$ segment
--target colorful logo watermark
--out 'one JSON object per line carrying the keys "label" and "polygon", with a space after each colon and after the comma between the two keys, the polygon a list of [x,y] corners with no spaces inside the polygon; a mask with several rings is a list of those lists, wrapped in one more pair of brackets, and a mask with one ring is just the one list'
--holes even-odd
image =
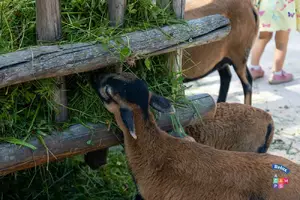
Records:
{"label": "colorful logo watermark", "polygon": [[273,178],[273,188],[276,188],[281,189],[285,187],[283,186],[289,183],[289,179],[287,177],[281,178],[277,177],[276,173],[275,176]]}
{"label": "colorful logo watermark", "polygon": [[[273,188],[280,189],[285,188],[283,187],[289,183],[289,179],[286,177],[278,177],[276,173],[273,178]],[[290,171],[290,170],[284,166],[279,164],[272,164],[272,169],[277,170],[279,170],[285,172],[287,175]]]}
{"label": "colorful logo watermark", "polygon": [[287,175],[290,171],[290,170],[284,166],[279,164],[272,164],[272,169],[274,169],[282,171],[286,173]]}

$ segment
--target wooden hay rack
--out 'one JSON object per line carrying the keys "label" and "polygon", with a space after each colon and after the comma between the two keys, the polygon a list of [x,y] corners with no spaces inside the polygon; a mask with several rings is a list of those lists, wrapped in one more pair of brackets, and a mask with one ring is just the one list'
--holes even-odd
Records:
{"label": "wooden hay rack", "polygon": [[[63,122],[68,118],[67,105],[65,76],[77,73],[89,71],[114,65],[117,72],[121,72],[122,68],[116,51],[113,47],[107,50],[101,43],[81,43],[61,45],[54,45],[31,47],[27,49],[0,55],[0,88],[34,80],[55,77],[58,87],[54,100],[61,105],[59,113],[56,117],[56,121]],[[104,151],[111,146],[118,145],[122,139],[121,134],[110,131],[102,124],[90,124],[91,130],[82,125],[75,125],[62,132],[52,134],[44,138],[47,148],[36,139],[28,142],[37,147],[35,150],[10,144],[0,144],[0,175],[5,175],[16,171],[30,168],[47,162],[65,158],[71,156],[99,150]],[[129,44],[132,53],[130,58],[139,59],[161,54],[169,53],[169,69],[175,71],[181,71],[182,49],[217,41],[227,36],[230,31],[230,23],[228,19],[220,15],[211,15],[203,18],[187,21],[187,25],[179,24],[143,31],[139,31],[126,34],[121,37],[125,44]],[[59,0],[36,0],[36,29],[38,42],[55,41],[60,40],[62,32],[61,25],[60,4]],[[126,5],[126,0],[109,0],[108,4],[111,26],[122,26]],[[215,108],[215,103],[211,96],[206,94],[189,97],[199,109],[202,116],[209,116]],[[178,18],[183,18],[185,2],[184,0],[151,0],[162,7],[172,8]],[[178,110],[178,115],[183,126],[190,122],[197,115],[191,106]],[[165,130],[172,130],[172,125],[169,116],[163,115],[158,119],[158,124]],[[86,141],[92,139],[94,145],[89,145]],[[113,40],[109,43],[114,44]]]}

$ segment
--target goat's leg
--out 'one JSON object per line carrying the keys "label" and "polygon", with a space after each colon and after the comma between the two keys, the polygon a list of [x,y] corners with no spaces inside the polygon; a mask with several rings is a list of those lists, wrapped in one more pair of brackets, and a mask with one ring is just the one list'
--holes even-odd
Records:
{"label": "goat's leg", "polygon": [[234,65],[234,68],[242,84],[244,95],[244,104],[251,105],[252,105],[252,81],[253,83],[252,77],[248,68],[246,64],[241,64],[239,65]]}
{"label": "goat's leg", "polygon": [[226,101],[229,88],[231,80],[232,75],[228,64],[225,64],[223,67],[218,70],[220,78],[220,87],[219,94],[217,102],[224,102]]}
{"label": "goat's leg", "polygon": [[136,197],[135,195],[134,200],[143,200],[142,196],[138,193],[137,195],[136,193]]}
{"label": "goat's leg", "polygon": [[107,147],[106,149],[102,149],[90,152],[89,152],[86,154],[84,156],[85,163],[92,169],[95,170],[99,168],[107,163],[108,149]]}

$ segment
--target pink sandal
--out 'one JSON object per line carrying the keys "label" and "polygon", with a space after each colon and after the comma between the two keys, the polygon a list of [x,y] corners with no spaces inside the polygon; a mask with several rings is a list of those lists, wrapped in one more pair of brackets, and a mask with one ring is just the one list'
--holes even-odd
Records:
{"label": "pink sandal", "polygon": [[250,72],[252,76],[253,80],[260,78],[262,78],[264,75],[264,71],[261,67],[258,69],[250,68]]}
{"label": "pink sandal", "polygon": [[269,80],[269,83],[272,84],[279,84],[289,82],[293,80],[293,75],[290,73],[288,73],[282,70],[282,74],[280,75],[275,75],[273,72]]}

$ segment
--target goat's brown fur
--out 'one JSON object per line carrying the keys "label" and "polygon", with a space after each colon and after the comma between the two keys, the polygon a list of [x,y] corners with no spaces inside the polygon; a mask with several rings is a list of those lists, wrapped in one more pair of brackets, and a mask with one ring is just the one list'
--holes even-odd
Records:
{"label": "goat's brown fur", "polygon": [[[263,110],[248,105],[237,103],[218,103],[214,117],[212,118],[202,120],[198,119],[185,127],[185,132],[196,140],[196,142],[214,147],[218,149],[247,152],[258,152],[259,148],[265,145],[266,150],[269,148],[274,134],[274,123],[271,115]],[[271,126],[271,130],[267,130],[269,126]],[[265,136],[270,131],[268,137]]]}
{"label": "goat's brown fur", "polygon": [[[149,107],[146,112],[140,106],[128,101],[127,99],[122,99],[122,95],[128,97],[129,93],[119,95],[112,91],[108,96],[106,88],[105,104],[107,109],[114,114],[116,122],[123,132],[127,158],[130,166],[139,186],[140,192],[145,200],[197,200],[202,199],[212,200],[216,199],[233,200],[258,199],[280,200],[284,199],[293,200],[299,200],[300,194],[300,166],[282,157],[266,154],[260,154],[249,152],[240,152],[220,150],[201,144],[180,139],[169,135],[158,127],[152,114]],[[120,108],[125,108],[130,109],[133,115],[134,126],[137,137],[138,138],[134,139],[125,125],[120,113]],[[289,183],[282,189],[276,190],[272,188],[272,178],[276,174],[280,177],[284,176],[289,178]],[[280,164],[290,169],[290,174],[285,174],[280,171],[274,171],[271,164]],[[106,83],[102,82],[98,91],[101,91],[102,87],[106,87]],[[137,90],[141,91],[138,84],[135,84]],[[124,82],[125,88],[128,83]],[[149,95],[150,100],[153,98]],[[145,112],[147,115],[145,119]]]}
{"label": "goat's brown fur", "polygon": [[[221,85],[218,102],[225,101],[228,90],[225,85],[227,81],[229,87],[231,75],[228,65],[233,65],[237,74],[242,82],[245,98],[243,103],[251,105],[252,87],[252,78],[247,68],[247,62],[249,54],[258,31],[259,23],[257,12],[252,3],[251,0],[187,0],[185,10],[185,19],[187,20],[194,19],[214,14],[222,14],[230,20],[231,30],[227,36],[219,41],[203,45],[190,48],[184,50],[183,59],[183,74],[188,80],[192,80],[204,77],[214,70],[219,70],[221,81]],[[221,61],[226,58],[226,63]],[[222,77],[223,76],[230,76],[228,77]]]}

